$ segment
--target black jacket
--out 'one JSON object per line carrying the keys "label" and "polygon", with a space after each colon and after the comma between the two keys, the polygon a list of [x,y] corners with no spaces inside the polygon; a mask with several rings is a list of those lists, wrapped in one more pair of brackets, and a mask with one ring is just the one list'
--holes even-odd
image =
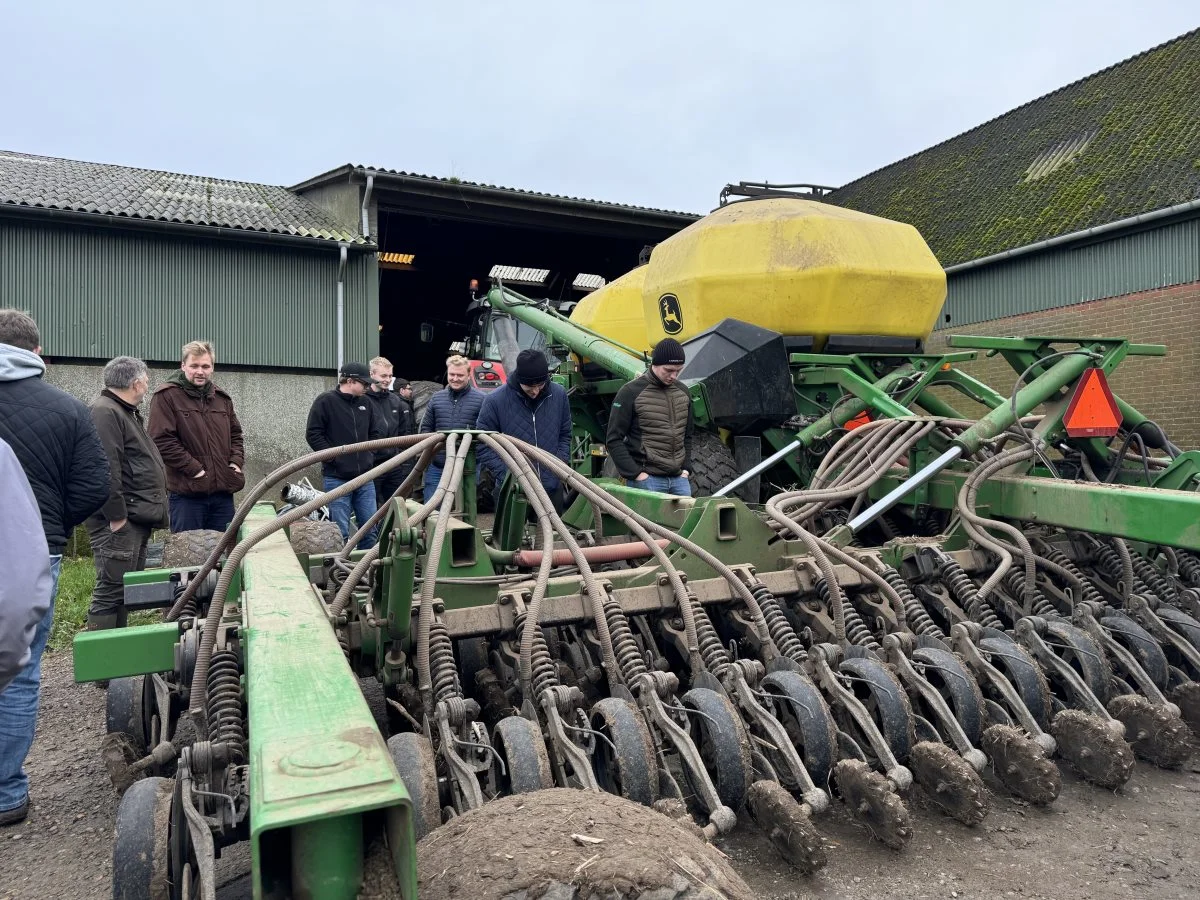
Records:
{"label": "black jacket", "polygon": [[44,363],[35,353],[0,343],[0,437],[9,444],[20,462],[37,500],[49,550],[52,555],[62,554],[71,531],[105,503],[109,496],[109,463],[94,426],[87,405],[43,381]]}
{"label": "black jacket", "polygon": [[168,526],[167,476],[166,469],[156,445],[147,432],[139,410],[106,388],[91,405],[91,416],[108,457],[110,468],[109,498],[99,512],[109,523],[127,518],[136,524],[153,528]]}
{"label": "black jacket", "polygon": [[[382,437],[394,437],[412,434],[412,407],[400,396],[390,391],[368,391],[364,396],[369,399],[379,422]],[[399,453],[399,448],[390,448],[376,454],[376,458],[379,463]]]}
{"label": "black jacket", "polygon": [[[374,410],[374,404],[364,396],[359,398],[335,389],[321,394],[313,402],[307,422],[306,439],[311,449],[320,450],[384,437],[379,419]],[[375,465],[373,453],[358,452],[339,456],[322,464],[323,475],[348,481],[366,472]]]}
{"label": "black jacket", "polygon": [[649,370],[638,378],[624,385],[614,398],[607,428],[606,443],[608,454],[623,478],[634,479],[641,472],[661,476],[678,476],[682,470],[693,471],[690,459],[694,425],[690,394],[678,380],[669,386],[665,385]]}

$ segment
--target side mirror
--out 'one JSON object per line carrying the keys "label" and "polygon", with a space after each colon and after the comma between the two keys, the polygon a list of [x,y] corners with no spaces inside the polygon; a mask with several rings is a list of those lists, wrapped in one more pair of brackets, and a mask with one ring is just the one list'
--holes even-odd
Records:
{"label": "side mirror", "polygon": [[432,324],[427,322],[420,325],[420,341],[426,343],[432,343],[434,328]]}

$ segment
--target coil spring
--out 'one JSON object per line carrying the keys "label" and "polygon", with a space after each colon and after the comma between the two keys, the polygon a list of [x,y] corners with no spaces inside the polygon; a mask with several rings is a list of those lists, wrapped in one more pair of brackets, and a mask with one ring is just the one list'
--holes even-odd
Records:
{"label": "coil spring", "polygon": [[895,520],[890,513],[884,512],[876,522],[884,536],[888,540],[893,540],[899,535],[901,530]]}
{"label": "coil spring", "polygon": [[1091,582],[1065,553],[1048,544],[1043,546],[1042,556],[1046,559],[1057,564],[1068,571],[1079,580],[1082,586],[1082,600],[1090,602],[1094,602],[1104,606],[1105,602],[1102,596]]}
{"label": "coil spring", "polygon": [[[178,618],[194,618],[197,613],[197,602],[194,594],[182,608]],[[173,595],[173,603],[178,600],[185,590],[185,586],[181,584],[177,584],[174,588]]]}
{"label": "coil spring", "polygon": [[885,580],[900,596],[909,628],[917,634],[941,639],[945,639],[945,634],[935,623],[923,605],[912,592],[898,571],[890,565],[884,565],[882,574]]}
{"label": "coil spring", "polygon": [[[866,625],[861,615],[848,596],[844,596],[842,606],[842,612],[846,638],[849,643],[876,651],[881,650],[880,646]],[[816,585],[818,594],[827,607],[831,607],[829,586],[824,578],[818,580]]]}
{"label": "coil spring", "polygon": [[461,687],[453,654],[453,647],[446,624],[438,619],[431,623],[429,637],[430,667],[435,701],[440,702],[449,698],[462,695]]}
{"label": "coil spring", "polygon": [[1154,594],[1161,600],[1173,602],[1178,600],[1177,592],[1155,567],[1143,557],[1136,553],[1131,553],[1134,571],[1138,578],[1145,583]]}
{"label": "coil spring", "polygon": [[1189,551],[1176,551],[1179,566],[1180,574],[1190,587],[1200,588],[1200,561],[1193,555]]}
{"label": "coil spring", "polygon": [[731,664],[728,654],[706,612],[696,596],[689,591],[688,596],[693,613],[700,654],[708,671],[718,678],[722,678]]}
{"label": "coil spring", "polygon": [[918,508],[915,518],[916,529],[918,534],[930,537],[939,535],[944,531],[945,521],[940,511],[932,507],[927,507]]}
{"label": "coil spring", "polygon": [[981,601],[977,588],[963,569],[953,559],[948,559],[943,564],[939,573],[939,578],[948,589],[960,606],[964,608],[971,619],[986,627],[1003,630],[1003,623],[988,603]]}
{"label": "coil spring", "polygon": [[235,762],[240,763],[246,759],[246,731],[244,723],[240,666],[237,654],[227,649],[212,654],[206,683],[209,719],[212,724],[211,732],[215,740],[226,743]]}
{"label": "coil spring", "polygon": [[781,654],[795,662],[802,663],[808,659],[802,642],[791,624],[786,617],[778,600],[764,583],[758,582],[749,587],[763,613],[771,637]]}
{"label": "coil spring", "polygon": [[646,673],[647,669],[636,641],[633,636],[628,620],[619,603],[610,594],[603,605],[603,610],[610,634],[614,653],[623,679],[627,685],[631,685],[639,676]]}
{"label": "coil spring", "polygon": [[[1023,604],[1027,583],[1024,571],[1019,567],[1014,565],[1004,576],[1005,583],[1012,594],[1014,599]],[[1030,612],[1034,615],[1051,618],[1060,618],[1059,611],[1045,596],[1041,590],[1035,584],[1032,588],[1033,603]]]}
{"label": "coil spring", "polygon": [[1096,563],[1106,576],[1115,581],[1119,580],[1122,576],[1123,567],[1119,554],[1107,543],[1100,542],[1095,545],[1095,553]]}
{"label": "coil spring", "polygon": [[[534,625],[533,644],[531,658],[531,688],[533,692],[533,699],[540,697],[545,689],[559,686],[558,667],[550,653],[548,644],[543,629],[539,626]],[[526,617],[523,612],[518,618],[516,630],[518,642],[522,640]]]}

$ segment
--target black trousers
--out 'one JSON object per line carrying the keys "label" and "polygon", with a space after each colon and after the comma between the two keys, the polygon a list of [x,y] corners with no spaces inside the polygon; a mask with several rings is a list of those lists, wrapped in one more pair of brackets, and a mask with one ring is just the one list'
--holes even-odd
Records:
{"label": "black trousers", "polygon": [[93,616],[120,614],[123,606],[124,574],[144,569],[148,539],[151,533],[151,528],[127,521],[121,529],[115,532],[110,530],[108,521],[101,516],[92,515],[86,523],[91,542],[96,575],[96,581],[88,613]]}

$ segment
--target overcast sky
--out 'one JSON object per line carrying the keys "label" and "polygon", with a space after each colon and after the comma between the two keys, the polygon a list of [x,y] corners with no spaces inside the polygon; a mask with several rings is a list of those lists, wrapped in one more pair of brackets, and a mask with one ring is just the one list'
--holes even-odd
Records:
{"label": "overcast sky", "polygon": [[1200,25],[1196,0],[1057,2],[783,2],[676,0],[541,2],[370,2],[366,0],[266,2],[140,3],[42,1],[0,3],[0,33],[6,84],[0,92],[0,149],[278,184],[294,183],[347,162],[606,200],[692,211],[711,209],[723,184],[744,179],[840,185]]}

